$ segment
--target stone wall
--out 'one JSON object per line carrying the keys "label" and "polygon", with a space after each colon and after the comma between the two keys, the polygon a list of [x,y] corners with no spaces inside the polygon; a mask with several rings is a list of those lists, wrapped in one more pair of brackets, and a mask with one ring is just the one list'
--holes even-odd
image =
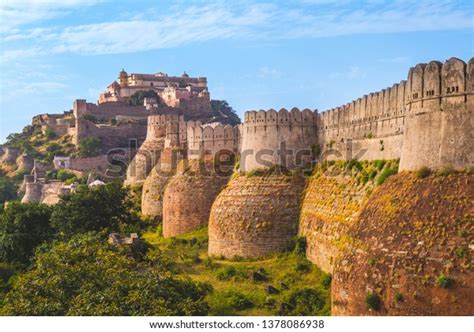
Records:
{"label": "stone wall", "polygon": [[199,122],[189,121],[187,124],[187,132],[188,154],[189,159],[202,159],[208,156],[212,158],[217,155],[220,151],[225,150],[234,154],[238,152],[239,146],[239,139],[240,135],[238,126],[223,125],[218,123],[214,124],[203,125]]}
{"label": "stone wall", "polygon": [[[278,111],[273,110],[263,111],[264,110],[245,112],[245,120],[242,129],[242,140],[240,170],[246,172],[256,169],[263,168],[268,168],[275,164],[290,168],[299,167],[310,159],[309,155],[312,146],[317,143],[316,121],[317,117],[317,112],[306,109],[302,111],[294,107],[289,113],[285,108]],[[288,154],[286,157],[278,151],[287,149],[292,155]],[[299,163],[297,154],[303,158]],[[302,151],[307,152],[300,155]]]}
{"label": "stone wall", "polygon": [[254,258],[267,256],[289,248],[292,242],[292,238],[297,234],[300,199],[304,185],[304,179],[299,178],[273,175],[269,176],[254,176],[250,177],[234,175],[225,189],[219,194],[212,207],[209,222],[209,255],[230,258],[236,256]]}
{"label": "stone wall", "polygon": [[412,170],[425,166],[436,169],[448,165],[460,168],[472,165],[474,159],[472,138],[474,97],[474,62],[472,58],[467,65],[461,60],[452,58],[444,63],[433,61],[428,64],[419,64],[409,70],[408,79],[376,93],[372,93],[342,106],[318,114],[318,143],[322,149],[324,159],[351,159],[368,160],[401,158],[400,169],[405,170]]}
{"label": "stone wall", "polygon": [[[189,232],[199,228],[208,224],[209,216],[212,205],[218,194],[227,183],[229,178],[228,176],[221,176],[214,173],[208,174],[204,174],[200,171],[200,167],[204,167],[198,160],[189,162],[187,169],[180,171],[173,177],[169,181],[164,192],[163,205],[163,233],[164,237],[170,237]],[[208,169],[212,167],[212,163],[209,163]]]}
{"label": "stone wall", "polygon": [[411,69],[408,78],[411,83],[411,93],[408,98],[405,130],[401,158],[400,168],[404,170],[413,170],[426,166],[436,169],[448,165],[460,168],[472,165],[474,161],[474,139],[473,135],[474,121],[474,91],[473,84],[474,61],[472,58],[467,65],[461,60],[452,58],[443,64],[433,61],[428,64],[420,64]]}
{"label": "stone wall", "polygon": [[299,229],[299,233],[307,239],[307,258],[323,270],[332,274],[333,265],[340,255],[341,250],[347,241],[347,235],[349,227],[355,223],[361,210],[363,203],[366,198],[366,192],[371,185],[359,185],[353,176],[341,174],[336,176],[326,175],[322,172],[318,172],[310,178],[306,188],[301,209]]}
{"label": "stone wall", "polygon": [[130,185],[144,182],[146,178],[155,165],[159,162],[161,153],[166,148],[178,148],[186,143],[186,123],[183,116],[168,114],[170,115],[153,115],[148,117],[146,139],[140,147],[131,163],[128,167],[125,184]]}
{"label": "stone wall", "polygon": [[60,196],[68,193],[69,189],[65,187],[63,183],[59,181],[53,181],[48,183],[40,182],[27,182],[25,185],[25,194],[20,202],[25,203],[42,203],[50,205],[53,205],[59,202]]}
{"label": "stone wall", "polygon": [[[422,179],[417,179],[415,174],[404,172],[390,178],[372,194],[360,213],[359,219],[349,231],[351,239],[341,258],[335,262],[332,285],[332,315],[474,315],[474,279],[472,255],[474,236],[473,228],[474,212],[472,204],[474,197],[474,175],[461,173],[448,176],[432,176]],[[369,307],[366,302],[368,294],[380,300],[380,308]]]}

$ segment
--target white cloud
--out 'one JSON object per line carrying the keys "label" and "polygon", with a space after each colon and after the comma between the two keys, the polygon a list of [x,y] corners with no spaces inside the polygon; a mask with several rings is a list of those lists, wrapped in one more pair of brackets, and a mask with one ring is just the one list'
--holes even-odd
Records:
{"label": "white cloud", "polygon": [[[351,1],[338,2],[327,0],[307,0],[305,4],[295,2],[289,7],[282,4],[262,4],[254,2],[237,3],[229,1],[206,4],[192,2],[176,3],[165,11],[152,8],[136,14],[130,13],[130,18],[109,22],[102,22],[62,27],[35,27],[28,29],[21,29],[20,25],[37,20],[49,19],[53,15],[84,5],[83,1],[75,0],[62,2],[30,1],[25,2],[34,6],[34,10],[27,11],[25,17],[18,19],[3,36],[4,43],[21,41],[28,42],[28,47],[5,47],[1,59],[6,60],[22,57],[59,53],[104,54],[135,52],[177,47],[187,44],[226,39],[248,39],[266,41],[287,39],[316,38],[357,34],[369,34],[473,28],[472,6],[463,8],[450,1],[425,2],[399,1],[385,3],[378,1],[372,1],[347,5]],[[21,6],[7,6],[13,1],[7,1],[7,5],[0,6],[0,19],[5,15],[14,16],[12,11],[21,11]],[[91,0],[84,3],[90,5],[98,2]]]}

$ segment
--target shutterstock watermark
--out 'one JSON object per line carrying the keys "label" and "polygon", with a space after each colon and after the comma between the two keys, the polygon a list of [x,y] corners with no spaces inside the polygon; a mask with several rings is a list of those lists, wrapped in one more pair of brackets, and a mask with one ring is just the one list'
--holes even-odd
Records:
{"label": "shutterstock watermark", "polygon": [[196,149],[186,149],[177,147],[162,149],[146,149],[142,147],[134,153],[135,140],[130,140],[129,147],[112,149],[107,152],[107,168],[105,173],[108,178],[122,178],[126,176],[130,178],[145,177],[152,172],[156,172],[165,177],[170,177],[180,172],[202,176],[214,176],[229,177],[235,172],[245,173],[252,172],[270,172],[274,174],[296,175],[309,176],[317,163],[334,160],[361,160],[366,153],[368,149],[359,149],[356,153],[353,148],[352,140],[348,140],[340,147],[328,146],[322,149],[319,145],[298,149],[290,148],[286,142],[282,142],[274,149],[267,148],[257,149],[244,149],[239,152],[224,148],[220,149],[207,149],[203,147]]}

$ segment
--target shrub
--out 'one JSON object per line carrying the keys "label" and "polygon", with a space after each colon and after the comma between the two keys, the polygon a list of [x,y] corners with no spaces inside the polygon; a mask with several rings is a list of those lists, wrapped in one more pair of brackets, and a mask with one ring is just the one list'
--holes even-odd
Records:
{"label": "shrub", "polygon": [[395,295],[395,300],[398,304],[399,303],[404,301],[404,299],[403,295],[399,292],[398,291]]}
{"label": "shrub", "polygon": [[397,174],[398,171],[397,168],[387,168],[383,170],[377,178],[376,180],[376,184],[379,185],[383,184],[387,178],[393,175]]}
{"label": "shrub", "polygon": [[469,252],[468,248],[464,247],[459,247],[457,248],[456,248],[455,252],[454,252],[456,256],[460,258],[465,257],[467,256]]}
{"label": "shrub", "polygon": [[324,274],[321,280],[321,284],[324,289],[329,289],[331,285],[332,279],[332,278],[331,274],[327,273],[325,274]]}
{"label": "shrub", "polygon": [[307,273],[311,271],[311,264],[309,261],[305,260],[301,261],[296,262],[295,267],[295,271],[303,273]]}
{"label": "shrub", "polygon": [[306,287],[308,288],[298,289],[290,292],[287,298],[287,301],[290,307],[283,307],[280,313],[281,315],[304,316],[315,316],[321,313],[326,304],[326,301],[322,294],[317,289]]}
{"label": "shrub", "polygon": [[300,255],[305,255],[307,246],[306,238],[301,236],[295,236],[293,239],[293,253]]}
{"label": "shrub", "polygon": [[240,311],[246,309],[252,308],[254,305],[252,301],[249,297],[242,293],[236,290],[228,290],[221,292],[215,292],[209,300],[210,305],[214,315],[230,315],[235,314],[235,311]]}
{"label": "shrub", "polygon": [[375,293],[371,292],[366,295],[365,302],[366,306],[370,309],[375,310],[379,310],[381,307],[381,300],[379,295]]}
{"label": "shrub", "polygon": [[386,161],[384,160],[375,160],[374,165],[377,170],[380,171],[382,170],[384,166]]}
{"label": "shrub", "polygon": [[62,169],[60,169],[57,173],[57,179],[64,181],[75,177],[75,174],[66,170]]}
{"label": "shrub", "polygon": [[441,274],[436,280],[436,285],[441,288],[448,288],[452,287],[454,283],[454,279],[451,278],[443,274]]}
{"label": "shrub", "polygon": [[77,233],[83,233],[91,231],[99,231],[106,229],[109,231],[119,231],[122,223],[128,224],[140,222],[136,216],[130,211],[131,203],[126,189],[118,182],[113,182],[105,185],[94,188],[89,188],[85,186],[80,186],[74,194],[64,196],[59,203],[54,206],[54,211],[51,218],[51,222],[53,226],[59,233],[61,237],[68,238]]}
{"label": "shrub", "polygon": [[236,276],[237,274],[237,270],[232,266],[225,266],[225,267],[218,269],[216,273],[216,277],[220,280],[228,280]]}
{"label": "shrub", "polygon": [[456,171],[452,166],[446,166],[442,168],[438,173],[439,176],[449,176],[457,172]]}
{"label": "shrub", "polygon": [[431,173],[431,169],[425,166],[424,166],[417,170],[416,175],[416,176],[418,179],[422,179],[428,177]]}
{"label": "shrub", "polygon": [[469,166],[465,168],[465,173],[469,175],[469,174],[473,174],[474,172],[474,166]]}
{"label": "shrub", "polygon": [[44,136],[49,140],[54,139],[57,135],[49,128],[47,128],[44,133]]}
{"label": "shrub", "polygon": [[79,143],[79,155],[83,157],[90,157],[97,156],[100,152],[99,148],[101,143],[99,138],[94,137],[86,137],[88,138],[81,139]]}

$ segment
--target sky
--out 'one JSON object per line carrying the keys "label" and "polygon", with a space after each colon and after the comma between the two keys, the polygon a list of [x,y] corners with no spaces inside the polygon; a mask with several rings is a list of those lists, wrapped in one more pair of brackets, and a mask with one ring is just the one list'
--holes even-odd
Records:
{"label": "sky", "polygon": [[164,72],[177,77],[185,71],[191,76],[207,76],[211,99],[226,99],[242,118],[245,111],[272,108],[276,109],[297,107],[324,110],[342,105],[369,93],[378,91],[406,78],[409,68],[419,63],[434,60],[444,61],[454,56],[467,61],[474,56],[474,1],[396,1],[372,0],[362,1],[340,0],[233,1],[227,0],[218,1],[70,0],[0,0],[0,143],[10,133],[19,131],[30,122],[33,115],[44,113],[59,113],[71,109],[75,98],[96,102],[101,91],[118,76],[118,72],[123,68],[130,73],[149,73]]}

